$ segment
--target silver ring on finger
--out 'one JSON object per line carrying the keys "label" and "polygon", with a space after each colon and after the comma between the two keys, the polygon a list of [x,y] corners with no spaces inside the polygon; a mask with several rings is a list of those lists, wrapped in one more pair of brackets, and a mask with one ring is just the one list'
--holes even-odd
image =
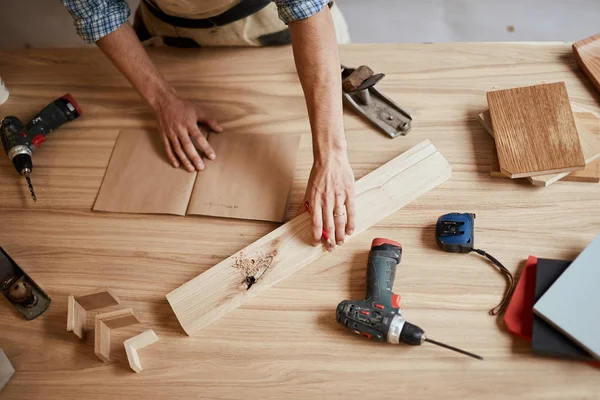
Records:
{"label": "silver ring on finger", "polygon": [[334,212],[333,216],[335,217],[339,217],[347,215],[346,214],[345,212],[337,213]]}

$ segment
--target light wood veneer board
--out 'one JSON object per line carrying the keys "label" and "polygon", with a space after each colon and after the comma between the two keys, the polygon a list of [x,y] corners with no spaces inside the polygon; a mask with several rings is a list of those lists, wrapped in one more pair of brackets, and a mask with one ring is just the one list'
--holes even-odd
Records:
{"label": "light wood veneer board", "polygon": [[230,134],[210,134],[210,142],[218,158],[217,162],[211,162],[206,170],[198,173],[189,203],[187,214],[249,219],[279,222],[283,222],[293,179],[301,136],[296,135]]}
{"label": "light wood veneer board", "polygon": [[[166,297],[186,333],[191,335],[237,308],[253,297],[296,272],[327,253],[323,246],[311,247],[311,220],[308,213],[304,213],[169,293]],[[357,216],[355,236],[450,178],[452,169],[446,160],[427,139],[356,182],[356,204]],[[248,289],[244,282],[248,274],[243,266],[253,265],[249,273],[257,278],[257,282]]]}
{"label": "light wood veneer board", "polygon": [[[509,178],[502,173],[499,162],[495,142],[493,145],[491,162],[490,167],[490,176],[494,177]],[[478,116],[481,123],[489,134],[493,137],[493,130],[491,122],[491,116],[489,110],[486,111],[478,115]]]}
{"label": "light wood veneer board", "polygon": [[585,161],[564,81],[558,83],[546,84],[487,92],[487,96],[500,166],[503,173],[512,178],[518,178],[585,169]]}
{"label": "light wood veneer board", "polygon": [[168,162],[161,139],[155,129],[137,129],[135,130],[122,130],[118,137],[98,195],[92,210],[101,211],[136,213],[151,213],[185,215],[189,200],[197,173],[191,173],[182,168],[175,168]]}
{"label": "light wood veneer board", "polygon": [[136,324],[140,322],[131,308],[111,312],[98,314],[95,320],[95,341],[94,352],[103,362],[110,362],[110,340],[111,330]]}
{"label": "light wood veneer board", "polygon": [[10,361],[2,349],[0,347],[0,392],[2,389],[10,379],[15,371]]}
{"label": "light wood veneer board", "polygon": [[67,331],[71,331],[81,339],[85,337],[87,315],[87,311],[118,305],[120,302],[118,298],[111,292],[109,288],[101,288],[92,290],[77,296],[71,295],[68,298],[67,327]]}
{"label": "light wood veneer board", "polygon": [[[593,113],[583,112],[575,112],[574,115],[581,141],[585,159],[587,164],[585,170],[571,172],[537,176],[528,178],[533,185],[540,186],[547,186],[559,180],[596,183],[600,181],[600,145],[600,120]],[[495,177],[509,178],[501,172],[496,152],[495,144],[490,167],[490,175]],[[479,114],[480,121],[488,133],[493,137],[494,135],[491,125],[491,117],[489,111]]]}
{"label": "light wood veneer board", "polygon": [[153,330],[150,329],[143,332],[142,333],[124,341],[124,345],[130,367],[137,373],[142,372],[143,369],[139,357],[138,350],[146,347],[160,340]]}
{"label": "light wood veneer board", "polygon": [[573,43],[573,52],[576,60],[580,68],[585,74],[599,92],[600,92],[600,33],[577,42]]}

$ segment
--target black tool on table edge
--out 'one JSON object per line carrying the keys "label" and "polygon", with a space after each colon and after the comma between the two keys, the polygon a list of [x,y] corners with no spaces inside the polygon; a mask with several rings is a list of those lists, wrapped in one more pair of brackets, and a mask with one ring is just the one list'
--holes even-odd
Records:
{"label": "black tool on table edge", "polygon": [[0,291],[15,308],[18,311],[28,320],[32,320],[42,314],[49,306],[51,300],[48,296],[0,246]]}
{"label": "black tool on table edge", "polygon": [[3,119],[0,126],[0,138],[2,142],[5,153],[12,162],[15,168],[19,174],[25,177],[33,200],[37,200],[33,186],[31,182],[31,173],[33,168],[32,157],[34,151],[45,141],[45,136],[66,122],[73,120],[79,117],[82,113],[80,108],[70,94],[66,94],[49,104],[43,109],[25,126],[20,119],[14,116],[8,116]]}
{"label": "black tool on table edge", "polygon": [[444,215],[439,218],[436,224],[436,241],[439,247],[446,252],[461,253],[467,253],[474,252],[487,258],[507,278],[509,285],[501,302],[489,311],[489,315],[497,315],[507,306],[515,285],[514,278],[511,272],[498,260],[482,249],[476,249],[474,242],[474,222],[476,215],[472,213],[450,213]]}
{"label": "black tool on table edge", "polygon": [[389,239],[377,238],[372,242],[368,260],[367,273],[367,294],[365,300],[344,300],[337,306],[336,317],[337,321],[351,331],[359,335],[382,342],[386,341],[393,344],[405,343],[411,345],[419,345],[428,342],[480,360],[484,360],[480,356],[434,340],[427,338],[423,329],[405,320],[402,316],[400,308],[400,296],[392,292],[396,269],[401,260],[402,248],[400,244]]}

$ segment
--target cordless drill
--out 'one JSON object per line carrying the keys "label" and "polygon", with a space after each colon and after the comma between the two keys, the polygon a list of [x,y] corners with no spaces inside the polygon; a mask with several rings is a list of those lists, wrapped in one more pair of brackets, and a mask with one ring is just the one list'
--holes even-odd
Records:
{"label": "cordless drill", "polygon": [[478,359],[484,359],[479,356],[427,338],[423,329],[405,320],[402,316],[400,308],[400,296],[392,292],[397,266],[401,262],[402,246],[398,243],[389,239],[377,238],[372,241],[368,259],[367,274],[367,294],[365,300],[344,300],[338,305],[336,313],[337,321],[351,331],[366,338],[394,344],[405,343],[411,345],[420,345],[424,342],[429,342]]}
{"label": "cordless drill", "polygon": [[45,140],[45,136],[64,123],[78,118],[82,113],[80,108],[70,94],[66,94],[49,104],[36,115],[26,126],[21,122],[19,118],[12,116],[8,116],[3,119],[0,126],[0,137],[5,152],[19,174],[25,177],[33,200],[37,200],[31,181],[30,176],[33,168],[32,159],[32,154]]}

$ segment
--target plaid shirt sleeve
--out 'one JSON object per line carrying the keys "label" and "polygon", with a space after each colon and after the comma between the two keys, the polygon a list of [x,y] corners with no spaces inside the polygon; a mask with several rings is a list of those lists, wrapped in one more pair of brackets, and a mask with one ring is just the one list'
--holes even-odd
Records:
{"label": "plaid shirt sleeve", "polygon": [[102,38],[115,30],[125,22],[130,15],[131,11],[125,0],[61,0],[74,19],[74,24],[79,35],[85,42],[92,43]]}
{"label": "plaid shirt sleeve", "polygon": [[287,24],[290,22],[302,19],[305,19],[317,13],[331,1],[329,0],[273,0],[276,4],[278,8],[279,17],[283,22]]}

